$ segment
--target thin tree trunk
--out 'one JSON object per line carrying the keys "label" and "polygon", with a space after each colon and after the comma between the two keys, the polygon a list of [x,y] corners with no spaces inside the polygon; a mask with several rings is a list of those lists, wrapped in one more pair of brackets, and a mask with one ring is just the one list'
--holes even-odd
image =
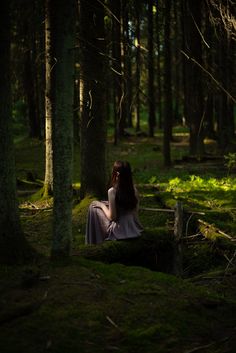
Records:
{"label": "thin tree trunk", "polygon": [[190,58],[192,58],[200,64],[202,63],[201,37],[199,33],[201,29],[201,17],[202,1],[189,0],[185,0],[184,24],[185,46],[184,50],[187,55],[185,66],[185,104],[186,120],[190,130],[190,139],[189,150],[190,154],[199,157],[204,153],[204,145],[203,140],[204,132],[202,120],[203,118],[203,105],[202,82],[202,73],[199,68]]}
{"label": "thin tree trunk", "polygon": [[74,87],[74,96],[73,117],[74,115],[73,123],[74,129],[73,127],[74,133],[74,142],[76,143],[80,143],[80,125],[79,120],[80,122],[79,112],[79,108],[80,104],[79,100],[80,94],[80,87],[79,79],[76,78],[75,80]]}
{"label": "thin tree trunk", "polygon": [[172,121],[172,103],[171,80],[171,61],[170,38],[170,18],[171,4],[171,0],[165,0],[165,16],[164,39],[164,48],[165,46],[164,53],[164,133],[163,148],[163,152],[164,162],[165,166],[169,166],[171,163],[171,152],[170,148]]}
{"label": "thin tree trunk", "polygon": [[106,130],[105,107],[104,103],[106,95],[105,78],[105,58],[104,27],[104,7],[96,0],[92,0],[88,3],[81,0],[80,7],[80,42],[81,63],[80,70],[81,78],[80,77],[81,108],[81,197],[91,194],[99,196],[104,196],[106,185],[106,162],[105,158],[106,152]]}
{"label": "thin tree trunk", "polygon": [[[42,140],[45,135],[44,128],[45,130],[45,71],[45,62],[43,54],[45,50],[45,30],[43,33],[41,26],[37,29],[35,36],[36,55],[37,54],[35,61],[36,63],[35,76],[35,86],[36,102],[36,106],[38,121],[38,125],[39,131],[38,138]],[[35,12],[40,11],[40,18],[43,18],[41,24],[45,19],[45,7],[44,0],[38,3],[37,0],[35,0]]]}
{"label": "thin tree trunk", "polygon": [[33,44],[32,46],[32,40],[31,42],[31,49],[27,49],[25,53],[25,58],[24,81],[24,85],[27,101],[28,112],[29,126],[29,137],[32,138],[41,138],[40,122],[39,121],[37,106],[36,101],[35,80],[36,76],[35,63],[35,55],[34,51],[35,49]]}
{"label": "thin tree trunk", "polygon": [[149,0],[148,5],[148,112],[149,116],[148,118],[149,132],[149,136],[152,137],[154,136],[155,120],[155,115],[154,84],[154,68],[153,47],[153,2]]}
{"label": "thin tree trunk", "polygon": [[123,1],[122,2],[122,7],[123,29],[123,47],[124,55],[123,59],[124,65],[124,92],[125,94],[123,107],[124,105],[124,118],[125,122],[128,127],[132,127],[132,109],[131,111],[132,103],[132,73],[131,52],[130,48],[129,19],[129,8],[127,3]]}
{"label": "thin tree trunk", "polygon": [[50,4],[50,0],[46,0],[45,13],[45,169],[44,192],[44,197],[52,195],[53,189],[53,159],[52,136],[52,83],[52,77],[51,77],[54,61],[52,53],[51,32],[51,24]]}
{"label": "thin tree trunk", "polygon": [[29,130],[29,137],[41,139],[41,128],[40,113],[38,95],[38,88],[37,84],[38,82],[37,71],[38,67],[37,62],[37,45],[36,40],[38,28],[37,27],[37,21],[33,20],[36,14],[36,4],[34,0],[28,5],[30,6],[29,10],[30,10],[33,16],[32,17],[26,16],[23,22],[24,34],[24,75],[23,80],[25,93],[27,101],[28,112]]}
{"label": "thin tree trunk", "polygon": [[140,67],[141,63],[140,52],[140,15],[138,5],[136,9],[136,28],[135,32],[136,40],[136,61],[135,80],[135,92],[136,90],[135,99],[135,112],[136,128],[136,132],[140,131]]}
{"label": "thin tree trunk", "polygon": [[181,101],[180,80],[180,64],[179,39],[180,35],[179,26],[179,9],[178,2],[174,2],[174,19],[175,23],[173,29],[173,35],[175,39],[174,44],[174,63],[173,67],[174,67],[173,73],[174,77],[173,82],[174,80],[174,94],[175,98],[174,103],[174,109],[173,116],[175,124],[180,122],[180,113]]}
{"label": "thin tree trunk", "polygon": [[161,31],[162,30],[161,25],[161,7],[160,2],[161,1],[157,0],[156,4],[157,8],[156,15],[156,26],[157,46],[157,96],[158,122],[158,128],[162,130],[163,120],[163,116],[162,97],[162,80],[161,59],[161,47],[160,43]]}
{"label": "thin tree trunk", "polygon": [[117,142],[118,138],[124,135],[124,128],[125,124],[124,120],[123,103],[124,96],[123,87],[123,80],[122,75],[123,75],[121,47],[121,0],[117,0],[115,1],[111,1],[111,7],[113,15],[112,18],[112,30],[113,34],[112,51],[113,62],[112,65],[114,81],[113,80],[114,85],[113,92],[114,96],[115,128],[115,145]]}
{"label": "thin tree trunk", "polygon": [[70,255],[72,235],[72,186],[73,164],[73,113],[74,73],[75,19],[76,8],[74,0],[62,0],[59,2],[55,0],[51,0],[50,4],[51,32],[51,40],[53,58],[55,58],[55,64],[52,70],[52,76],[53,108],[52,112],[53,122],[53,172],[54,176],[53,185],[54,204],[53,211],[53,238],[51,254],[53,258],[57,257]]}
{"label": "thin tree trunk", "polygon": [[[231,38],[229,40],[229,69],[228,84],[228,88],[230,92],[235,92],[236,90],[236,83],[234,80],[234,84],[235,85],[231,86],[231,77],[235,77],[236,71],[235,66],[236,68],[236,54],[235,56],[236,50],[236,46],[235,42],[236,41]],[[230,99],[228,103],[229,105],[229,109],[230,129],[230,137],[231,141],[233,141],[235,137],[235,133],[236,123],[234,118],[235,116],[235,103],[231,100]]]}
{"label": "thin tree trunk", "polygon": [[[203,53],[202,55],[204,63],[203,64],[206,69],[207,69],[210,73],[215,65],[214,62],[215,47],[216,43],[216,38],[214,34],[214,29],[212,28],[206,6],[204,6],[204,18],[203,18],[205,29],[202,30],[204,34],[205,40],[208,45],[203,45]],[[206,79],[204,94],[204,114],[203,112],[204,120],[204,125],[205,127],[204,132],[206,137],[214,139],[215,138],[214,123],[214,99],[215,91],[211,81]],[[210,51],[209,49],[210,46]],[[215,72],[214,75],[215,77]]]}

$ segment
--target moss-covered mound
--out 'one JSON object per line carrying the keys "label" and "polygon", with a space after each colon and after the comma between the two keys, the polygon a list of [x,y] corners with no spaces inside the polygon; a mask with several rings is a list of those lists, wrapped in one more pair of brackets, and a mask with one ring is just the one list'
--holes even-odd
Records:
{"label": "moss-covered mound", "polygon": [[172,235],[164,228],[160,228],[152,232],[144,232],[142,236],[138,238],[118,241],[108,241],[98,245],[89,245],[80,247],[78,254],[86,258],[101,261],[107,263],[113,263],[118,262],[127,265],[143,266],[156,271],[162,271],[168,273],[172,273],[173,269],[174,253],[174,249]]}
{"label": "moss-covered mound", "polygon": [[202,347],[201,352],[234,352],[235,344],[235,325],[236,303],[224,292],[224,297],[199,286],[184,281],[173,276],[155,272],[139,267],[128,267],[118,264],[109,265],[91,261],[74,258],[72,262],[66,266],[44,264],[38,267],[24,268],[10,268],[6,267],[1,269],[1,284],[0,301],[1,305],[0,322],[0,351],[6,353],[27,352],[25,353],[46,352],[62,353],[67,352],[81,353],[126,352],[158,353],[169,352],[173,353],[192,352],[198,347]]}

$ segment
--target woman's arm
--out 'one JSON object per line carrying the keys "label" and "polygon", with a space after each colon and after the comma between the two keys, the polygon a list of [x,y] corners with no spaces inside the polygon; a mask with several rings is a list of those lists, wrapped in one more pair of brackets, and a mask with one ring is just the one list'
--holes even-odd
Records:
{"label": "woman's arm", "polygon": [[117,215],[116,208],[115,197],[116,193],[114,188],[110,188],[108,191],[108,207],[103,203],[98,201],[94,207],[100,207],[108,219],[112,221],[116,220]]}

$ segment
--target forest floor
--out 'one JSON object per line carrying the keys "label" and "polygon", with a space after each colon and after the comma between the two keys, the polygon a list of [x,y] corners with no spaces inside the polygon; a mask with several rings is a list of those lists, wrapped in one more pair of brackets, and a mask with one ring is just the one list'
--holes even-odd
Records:
{"label": "forest floor", "polygon": [[[0,352],[7,353],[30,352],[79,352],[83,353],[102,352],[211,353],[236,353],[236,266],[235,262],[236,214],[236,191],[235,174],[229,174],[222,158],[215,158],[215,144],[209,142],[207,147],[210,158],[200,161],[194,161],[184,158],[187,154],[187,136],[177,136],[172,146],[173,167],[163,169],[160,139],[129,138],[114,147],[110,141],[107,155],[108,165],[112,165],[114,159],[129,159],[133,168],[134,179],[140,192],[141,208],[173,208],[177,200],[182,201],[186,210],[190,211],[185,221],[184,236],[189,237],[183,246],[183,277],[176,277],[168,271],[151,270],[150,261],[143,265],[143,258],[148,259],[161,257],[166,266],[170,260],[167,252],[163,254],[155,250],[156,241],[161,241],[163,250],[169,234],[173,232],[173,216],[167,213],[140,210],[140,219],[144,227],[144,241],[135,253],[130,254],[129,267],[123,260],[95,261],[80,255],[88,251],[84,239],[87,209],[91,199],[80,200],[76,192],[79,187],[79,151],[75,148],[75,163],[74,184],[75,192],[73,212],[73,249],[71,258],[65,262],[52,263],[49,258],[51,242],[52,214],[52,200],[36,200],[35,194],[37,182],[43,179],[43,145],[37,141],[20,141],[16,147],[16,159],[21,221],[27,239],[40,255],[40,260],[24,266],[0,266]],[[212,233],[207,227],[201,234],[198,218],[214,226]],[[193,214],[193,211],[205,213],[203,215]]]}

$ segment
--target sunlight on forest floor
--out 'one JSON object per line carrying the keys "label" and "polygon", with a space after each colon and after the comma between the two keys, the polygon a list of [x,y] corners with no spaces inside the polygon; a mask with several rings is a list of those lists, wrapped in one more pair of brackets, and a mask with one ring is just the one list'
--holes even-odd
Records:
{"label": "sunlight on forest floor", "polygon": [[[185,210],[198,211],[204,211],[203,221],[207,221],[231,236],[236,237],[236,184],[234,175],[230,176],[221,159],[217,160],[200,162],[196,161],[181,161],[181,158],[187,155],[187,149],[186,144],[181,142],[186,141],[186,134],[177,136],[172,144],[173,165],[169,168],[164,168],[161,147],[162,142],[160,136],[151,139],[147,137],[138,138],[133,136],[119,142],[116,147],[110,138],[107,150],[107,176],[115,159],[128,159],[132,166],[134,180],[139,190],[141,199],[140,207],[173,208],[178,200],[182,202]],[[22,220],[26,233],[39,251],[49,255],[50,251],[52,212],[52,200],[37,200],[34,194],[30,197],[30,193],[35,193],[34,184],[31,191],[30,181],[19,186],[20,207]],[[43,180],[44,167],[43,158],[43,146],[41,142],[24,140],[16,145],[16,156],[18,179],[26,179],[29,172],[37,180]],[[74,171],[75,169],[74,187],[75,191],[73,217],[73,248],[75,249],[84,243],[84,239],[87,210],[90,200],[80,202],[79,197],[80,183],[79,179],[80,171],[78,146],[75,146]],[[167,226],[173,222],[166,214],[161,213],[157,215],[140,210],[140,219],[145,229],[156,229]],[[191,228],[196,222],[196,217],[192,217],[191,221],[188,226],[190,232],[195,230]],[[29,194],[24,195],[25,188],[29,189]],[[211,151],[215,148],[215,144],[208,147]]]}

